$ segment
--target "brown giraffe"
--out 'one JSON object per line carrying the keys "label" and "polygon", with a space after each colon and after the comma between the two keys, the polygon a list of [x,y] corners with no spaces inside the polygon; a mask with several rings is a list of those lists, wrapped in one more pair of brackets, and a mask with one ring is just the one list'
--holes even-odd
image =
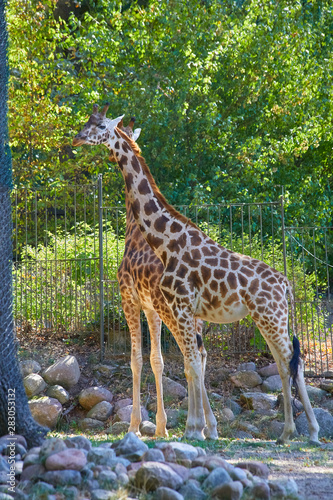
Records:
{"label": "brown giraffe", "polygon": [[279,439],[280,443],[286,442],[295,429],[292,413],[290,375],[297,384],[298,391],[306,413],[311,441],[317,443],[319,427],[306,391],[298,342],[295,336],[292,345],[288,331],[288,302],[286,296],[288,291],[293,301],[291,286],[285,276],[261,261],[230,251],[213,241],[193,223],[170,206],[160,192],[150,172],[135,143],[117,127],[122,117],[111,120],[106,118],[107,105],[101,114],[91,123],[91,117],[83,129],[74,139],[74,145],[87,144],[105,144],[117,160],[125,181],[128,199],[135,219],[143,236],[162,263],[164,268],[159,287],[171,311],[180,336],[177,340],[184,356],[186,377],[193,396],[192,407],[189,411],[185,434],[187,438],[204,439],[203,429],[205,425],[202,364],[197,346],[195,324],[197,318],[217,323],[228,323],[239,320],[250,314],[270,348],[277,363],[283,386],[285,418],[284,430]]}
{"label": "brown giraffe", "polygon": [[[177,339],[177,325],[159,287],[159,283],[164,271],[162,263],[154,253],[143,237],[135,221],[126,189],[125,190],[126,212],[126,224],[125,247],[124,255],[117,274],[122,300],[122,305],[131,336],[131,366],[133,377],[133,408],[129,430],[139,435],[139,427],[141,422],[140,399],[140,385],[143,362],[142,360],[141,339],[140,310],[144,311],[148,323],[151,341],[151,349],[150,360],[156,383],[157,399],[156,430],[156,436],[164,437],[168,435],[166,427],[166,414],[164,409],[162,379],[164,365],[160,346],[161,328],[162,319]],[[205,409],[207,424],[206,434],[211,438],[217,437],[216,426],[216,421],[211,411],[207,396],[205,396]],[[135,118],[131,118],[128,126],[124,128],[122,119],[117,126],[128,135],[127,136],[136,141],[140,134],[141,129],[133,129]],[[205,371],[206,352],[199,337],[202,360],[202,371]],[[93,114],[89,122],[100,123],[100,117],[95,106]],[[197,320],[197,331],[201,333],[202,321]],[[111,151],[110,160],[116,162]],[[192,395],[189,390],[189,401]]]}

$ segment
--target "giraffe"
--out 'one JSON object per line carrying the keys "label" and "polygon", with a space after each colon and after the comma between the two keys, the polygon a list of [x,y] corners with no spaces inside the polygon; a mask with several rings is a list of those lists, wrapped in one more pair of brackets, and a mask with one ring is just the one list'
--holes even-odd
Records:
{"label": "giraffe", "polygon": [[197,346],[195,325],[197,318],[216,323],[229,323],[240,320],[249,314],[255,322],[268,345],[277,364],[283,387],[285,420],[284,429],[277,443],[285,443],[296,429],[292,413],[290,376],[297,385],[298,392],[306,413],[311,443],[318,443],[318,425],[306,391],[298,341],[295,335],[292,344],[288,330],[288,302],[285,294],[290,294],[293,303],[292,287],[284,275],[259,260],[233,252],[216,243],[199,229],[194,223],[174,209],[166,200],[159,190],[149,169],[135,143],[117,127],[122,118],[106,119],[107,104],[98,116],[92,115],[83,129],[74,138],[73,144],[105,144],[116,159],[123,176],[133,215],[141,233],[163,265],[163,273],[159,283],[160,290],[172,314],[173,322],[177,327],[178,342],[184,357],[185,373],[192,396],[185,432],[185,438],[203,440],[205,423],[204,407],[205,402],[202,366]]}
{"label": "giraffe", "polygon": [[[131,334],[131,365],[133,380],[133,408],[129,430],[140,436],[139,428],[141,421],[140,398],[140,385],[143,362],[142,358],[141,341],[140,311],[143,310],[147,319],[151,341],[151,347],[150,360],[156,383],[157,400],[156,429],[155,435],[161,437],[168,437],[166,426],[167,419],[164,407],[163,396],[162,376],[164,367],[160,343],[162,319],[177,339],[177,326],[173,320],[172,315],[159,288],[159,284],[163,271],[163,265],[143,237],[135,221],[126,189],[125,190],[126,218],[125,251],[117,275],[124,313]],[[211,412],[207,397],[205,409],[207,416],[207,435],[212,438],[216,438],[216,421]],[[124,127],[122,119],[117,126],[135,142],[139,136],[142,129],[132,130],[136,119],[132,117],[128,126]],[[202,361],[202,371],[205,372],[206,352],[202,343],[200,334],[202,327],[202,321],[198,320],[196,326]],[[99,120],[97,110],[94,106],[92,122]],[[110,156],[110,161],[116,161],[111,151]],[[189,400],[192,395],[189,391]]]}

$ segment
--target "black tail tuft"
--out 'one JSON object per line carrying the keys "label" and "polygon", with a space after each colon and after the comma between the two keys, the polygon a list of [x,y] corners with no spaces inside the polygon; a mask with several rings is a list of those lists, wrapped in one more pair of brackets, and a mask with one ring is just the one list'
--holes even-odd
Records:
{"label": "black tail tuft", "polygon": [[300,345],[298,340],[295,335],[293,338],[293,344],[294,352],[289,365],[290,369],[290,375],[292,380],[292,384],[294,385],[296,390],[296,394],[295,397],[297,397],[298,389],[297,379],[298,371],[300,356]]}
{"label": "black tail tuft", "polygon": [[201,335],[197,333],[196,335],[198,348],[200,351],[200,347],[201,348],[203,344],[203,340]]}

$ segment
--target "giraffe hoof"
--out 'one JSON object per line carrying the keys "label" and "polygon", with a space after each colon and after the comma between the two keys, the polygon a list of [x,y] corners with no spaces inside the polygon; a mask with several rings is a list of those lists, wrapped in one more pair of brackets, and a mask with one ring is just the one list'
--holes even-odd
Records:
{"label": "giraffe hoof", "polygon": [[191,440],[204,441],[205,439],[205,435],[204,437],[203,431],[194,431],[190,432],[185,432],[184,437],[184,439]]}
{"label": "giraffe hoof", "polygon": [[218,438],[218,434],[216,428],[209,429],[208,427],[205,427],[204,431],[204,435],[206,439],[213,440],[217,440]]}
{"label": "giraffe hoof", "polygon": [[170,437],[169,436],[168,432],[169,431],[165,430],[160,431],[156,430],[155,435],[155,437],[166,438]]}

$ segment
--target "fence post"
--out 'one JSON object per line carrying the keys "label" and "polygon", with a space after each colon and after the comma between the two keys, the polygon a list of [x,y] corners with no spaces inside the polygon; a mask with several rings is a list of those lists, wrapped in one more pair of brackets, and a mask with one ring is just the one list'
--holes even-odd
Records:
{"label": "fence post", "polygon": [[283,255],[284,270],[284,274],[287,278],[287,267],[286,250],[285,231],[284,212],[284,197],[283,193],[280,197],[281,209],[281,215],[282,235]]}
{"label": "fence post", "polygon": [[103,361],[104,355],[104,282],[103,259],[103,204],[102,181],[102,174],[98,174],[98,201],[99,223],[99,275],[100,297],[100,360]]}

